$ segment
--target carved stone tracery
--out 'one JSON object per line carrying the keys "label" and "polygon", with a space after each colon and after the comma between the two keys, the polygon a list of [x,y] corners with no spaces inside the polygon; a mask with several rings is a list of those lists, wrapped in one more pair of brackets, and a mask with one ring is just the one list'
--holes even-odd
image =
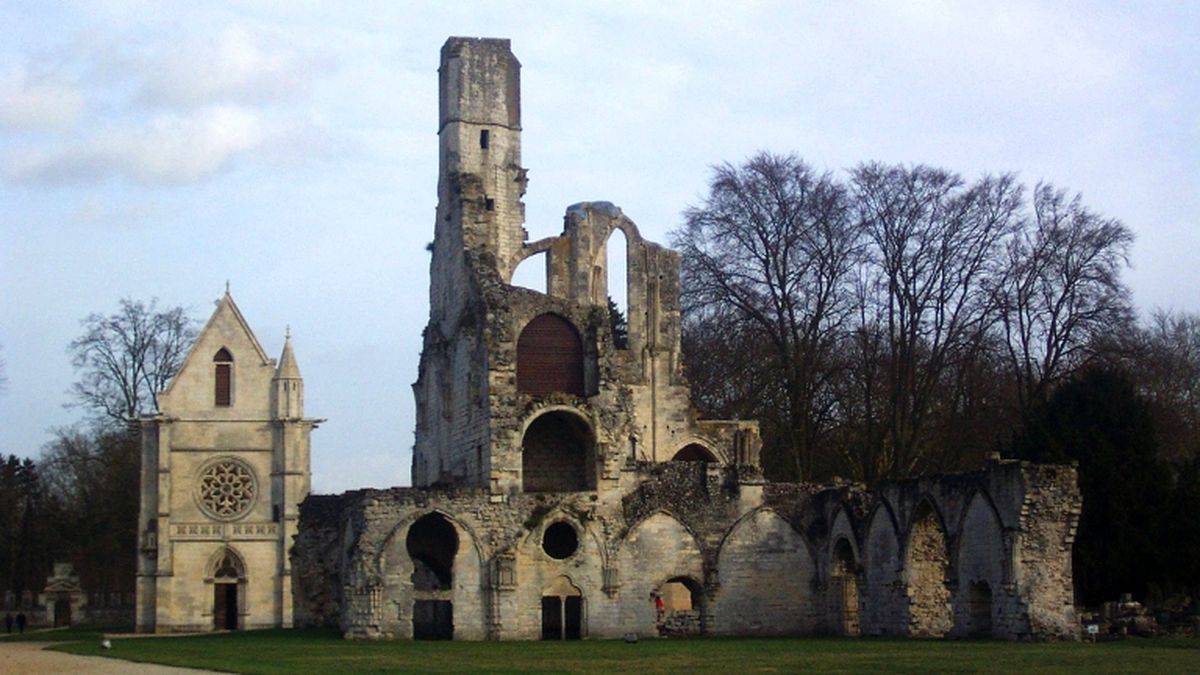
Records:
{"label": "carved stone tracery", "polygon": [[201,508],[207,515],[220,520],[234,520],[246,514],[254,503],[257,493],[257,482],[253,471],[249,465],[237,458],[223,458],[209,464],[201,471],[197,491],[197,500]]}

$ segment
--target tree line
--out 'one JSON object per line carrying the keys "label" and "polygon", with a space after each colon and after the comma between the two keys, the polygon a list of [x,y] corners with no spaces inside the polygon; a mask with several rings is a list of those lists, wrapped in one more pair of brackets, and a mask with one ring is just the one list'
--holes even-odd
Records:
{"label": "tree line", "polygon": [[1079,461],[1084,504],[1077,554],[1081,600],[1097,602],[1129,590],[1138,594],[1196,587],[1196,579],[1172,572],[1163,538],[1190,546],[1191,560],[1200,559],[1196,532],[1177,520],[1185,508],[1199,508],[1196,481],[1200,452],[1200,316],[1159,312],[1140,323],[1123,276],[1134,236],[1123,223],[1088,208],[1079,197],[1047,183],[1025,186],[1011,173],[969,179],[942,168],[865,163],[843,173],[817,171],[797,156],[760,153],[740,165],[714,166],[707,195],[687,212],[671,240],[682,256],[683,357],[695,401],[704,416],[761,420],[764,469],[773,480],[848,478],[868,484],[928,473],[978,468],[989,451],[1040,461]]}
{"label": "tree line", "polygon": [[93,314],[82,320],[83,333],[67,348],[78,377],[71,390],[72,405],[83,415],[76,425],[55,429],[37,459],[0,458],[0,588],[20,596],[25,591],[40,593],[54,561],[72,561],[86,591],[129,594],[134,591],[140,475],[140,416],[157,411],[157,395],[176,373],[196,334],[196,323],[181,307],[159,308],[156,303],[124,299],[112,315]]}

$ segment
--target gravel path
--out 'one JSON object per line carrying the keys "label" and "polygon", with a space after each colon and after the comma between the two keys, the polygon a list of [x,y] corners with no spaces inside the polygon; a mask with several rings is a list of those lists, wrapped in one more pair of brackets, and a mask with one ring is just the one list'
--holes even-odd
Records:
{"label": "gravel path", "polygon": [[183,674],[194,675],[205,671],[138,663],[109,658],[73,655],[60,652],[43,650],[51,643],[13,642],[0,641],[0,673],[19,673],[56,674],[79,673],[158,675]]}

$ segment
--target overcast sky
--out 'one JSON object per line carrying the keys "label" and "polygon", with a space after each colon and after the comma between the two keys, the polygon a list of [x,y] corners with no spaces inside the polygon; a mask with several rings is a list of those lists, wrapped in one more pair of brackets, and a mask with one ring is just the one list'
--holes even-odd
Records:
{"label": "overcast sky", "polygon": [[839,170],[867,160],[935,164],[971,175],[1014,170],[1029,184],[1044,179],[1082,194],[1087,205],[1127,223],[1138,235],[1128,279],[1140,307],[1200,311],[1200,7],[1197,3],[935,2],[741,3],[396,3],[50,3],[0,2],[0,343],[9,381],[0,398],[0,452],[36,456],[53,426],[72,423],[81,412],[63,408],[73,376],[65,348],[88,312],[113,310],[123,295],[185,306],[203,320],[230,279],[234,296],[268,352],[277,356],[289,322],[306,384],[308,414],[329,419],[313,436],[314,488],[320,492],[408,483],[414,419],[412,390],[427,307],[428,254],[436,197],[437,52],[449,35],[509,37],[523,66],[524,164],[531,170],[526,212],[531,240],[559,232],[565,206],[588,199],[618,203],[649,238],[662,241],[704,191],[710,164],[741,160],[760,149],[798,153],[818,167]]}

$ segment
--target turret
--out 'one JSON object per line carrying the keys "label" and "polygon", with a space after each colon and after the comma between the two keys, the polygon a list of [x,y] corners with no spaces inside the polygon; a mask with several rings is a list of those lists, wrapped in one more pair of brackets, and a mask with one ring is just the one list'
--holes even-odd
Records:
{"label": "turret", "polygon": [[273,414],[275,419],[284,420],[303,418],[303,382],[292,348],[289,328],[285,335],[285,343],[273,380]]}

